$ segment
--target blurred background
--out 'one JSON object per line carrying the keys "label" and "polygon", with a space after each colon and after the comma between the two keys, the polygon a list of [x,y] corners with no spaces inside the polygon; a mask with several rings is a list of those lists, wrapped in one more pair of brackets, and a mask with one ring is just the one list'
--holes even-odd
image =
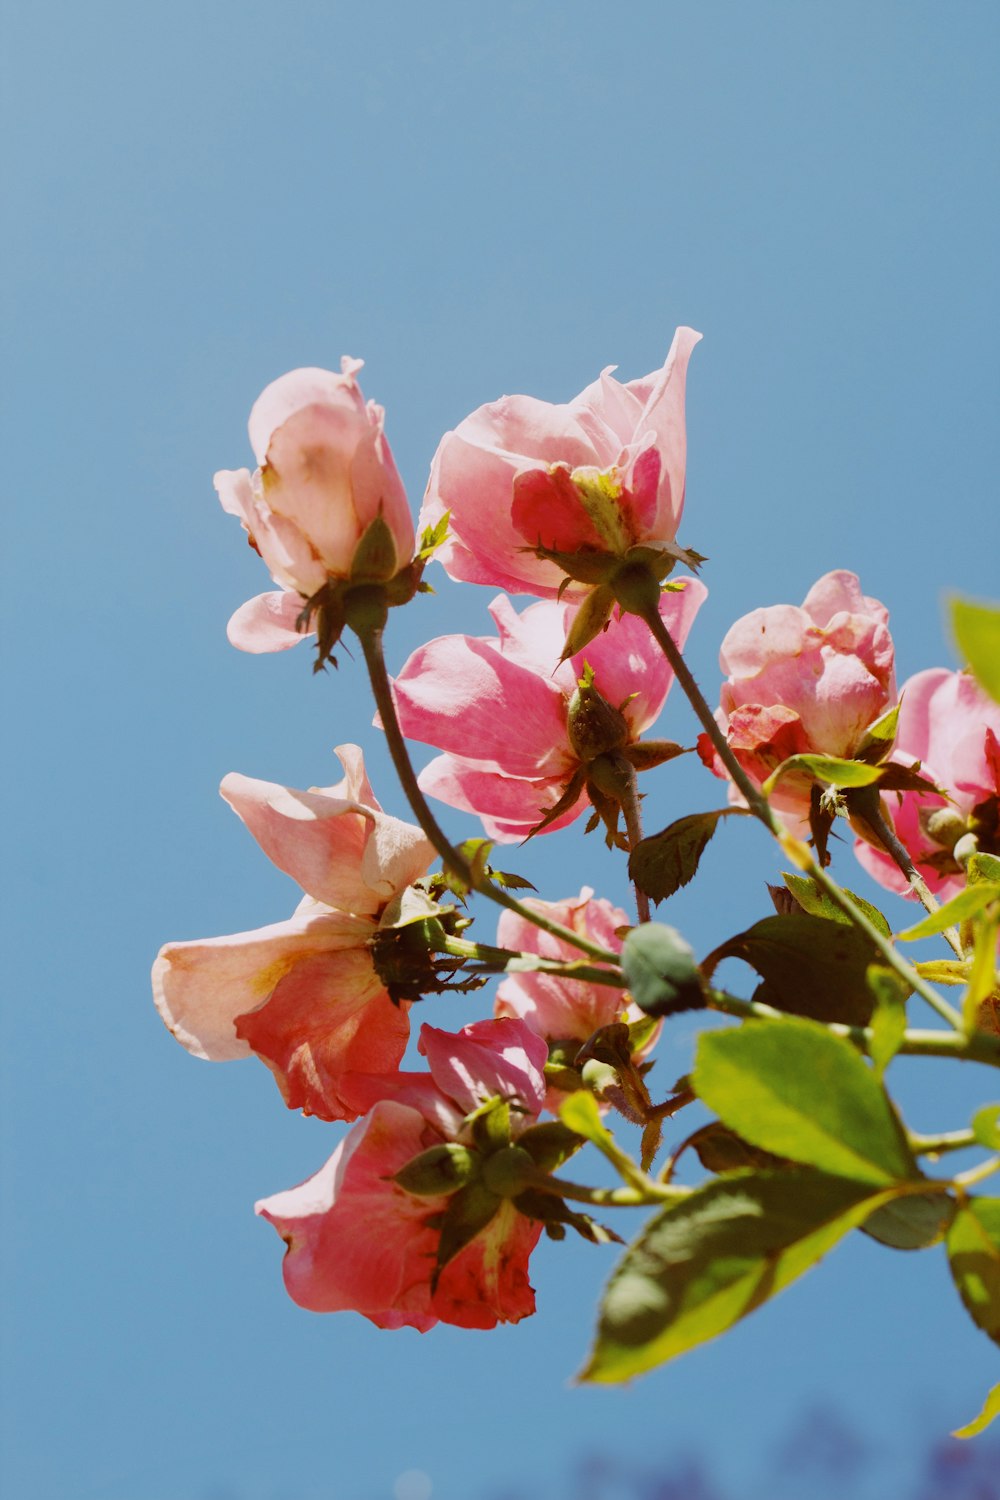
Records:
{"label": "blurred background", "polygon": [[[998,8],[988,0],[945,6],[914,0],[533,3],[190,0],[6,6],[5,155],[7,367],[4,386],[8,677],[3,1128],[4,1479],[17,1500],[804,1500],[830,1495],[996,1500],[997,1448],[949,1441],[998,1377],[997,1352],[963,1315],[939,1250],[901,1257],[859,1236],[727,1337],[622,1390],[574,1388],[614,1248],[544,1242],[532,1261],[538,1316],[497,1332],[382,1333],[356,1315],[308,1316],[284,1296],[279,1242],[251,1205],[317,1170],[342,1130],[286,1112],[263,1066],[195,1062],[165,1032],[149,1000],[148,968],[161,942],[249,929],[287,916],[299,897],[215,794],[229,769],[302,787],[336,779],[335,743],[360,741],[386,808],[403,814],[356,660],[312,681],[307,650],[251,659],[226,644],[227,616],[268,579],[211,490],[212,471],[250,461],[245,419],[261,387],[287,369],[358,355],[416,507],[439,436],[476,406],[509,391],[566,401],[611,363],[626,380],[659,367],[677,323],[705,333],[690,365],[688,503],[680,539],[711,557],[688,657],[714,700],[719,641],[734,618],[761,604],[798,601],[828,568],[849,567],[892,612],[899,676],[954,661],[942,615],[942,589],[998,596],[996,199]],[[661,909],[701,953],[770,910],[765,887],[781,866],[761,831],[725,824],[693,885]],[[623,870],[576,827],[506,855],[550,899],[575,894],[584,880],[625,905]],[[893,1069],[914,1129],[953,1129],[998,1092],[996,1077],[916,1061]],[[442,630],[489,634],[489,590],[452,584],[434,568],[435,595],[392,618],[390,665]],[[722,787],[691,756],[646,778],[648,829],[723,801]],[[680,1017],[662,1041],[656,1077],[666,1086],[687,1067],[696,1022]],[[868,884],[843,844],[834,871],[904,925],[906,909]],[[488,1009],[490,998],[429,1004],[414,1017],[454,1027]],[[696,728],[678,694],[659,731],[691,743]],[[457,838],[478,827],[447,813]]]}

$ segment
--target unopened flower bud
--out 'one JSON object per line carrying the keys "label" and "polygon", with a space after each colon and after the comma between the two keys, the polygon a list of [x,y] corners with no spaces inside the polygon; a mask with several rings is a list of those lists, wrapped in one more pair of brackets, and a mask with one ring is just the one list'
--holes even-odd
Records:
{"label": "unopened flower bud", "polygon": [[537,1171],[534,1161],[527,1151],[518,1146],[509,1145],[486,1159],[483,1165],[483,1183],[489,1191],[503,1198],[515,1198],[530,1185]]}
{"label": "unopened flower bud", "polygon": [[421,1197],[434,1197],[454,1193],[472,1181],[477,1174],[479,1162],[478,1154],[456,1142],[447,1142],[432,1147],[414,1158],[395,1174],[392,1180],[409,1193]]}
{"label": "unopened flower bud", "polygon": [[630,736],[628,723],[621,712],[610,704],[594,686],[591,673],[581,679],[569,702],[568,719],[568,737],[573,752],[582,762],[586,763],[607,752],[618,749],[627,744]]}
{"label": "unopened flower bud", "polygon": [[921,829],[933,842],[948,850],[954,850],[958,842],[968,830],[967,822],[957,810],[951,807],[931,808],[923,807],[918,810],[918,818]]}
{"label": "unopened flower bud", "polygon": [[967,832],[954,844],[953,854],[955,859],[960,865],[964,865],[972,856],[978,853],[979,847],[978,840],[975,834]]}

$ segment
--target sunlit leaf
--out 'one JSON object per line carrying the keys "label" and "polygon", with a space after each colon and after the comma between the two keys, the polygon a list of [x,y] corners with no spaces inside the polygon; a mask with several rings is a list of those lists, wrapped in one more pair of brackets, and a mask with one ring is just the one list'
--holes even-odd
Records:
{"label": "sunlit leaf", "polygon": [[973,1197],[967,1199],[956,1214],[947,1238],[947,1248],[951,1272],[964,1305],[977,1326],[995,1342],[1000,1343],[1000,1198]]}
{"label": "sunlit leaf", "polygon": [[897,941],[914,941],[938,934],[980,912],[993,901],[1000,898],[1000,883],[986,882],[981,881],[967,887],[948,901],[938,911],[928,915],[916,924],[896,934]]}
{"label": "sunlit leaf", "polygon": [[[786,885],[798,904],[806,913],[847,924],[851,923],[851,917],[809,877],[783,872],[782,877]],[[877,930],[887,937],[892,933],[889,922],[876,907],[845,887],[843,893],[859,910]]]}
{"label": "sunlit leaf", "polygon": [[965,662],[982,687],[995,701],[1000,702],[1000,608],[981,604],[961,598],[951,600],[951,618],[957,645]]}

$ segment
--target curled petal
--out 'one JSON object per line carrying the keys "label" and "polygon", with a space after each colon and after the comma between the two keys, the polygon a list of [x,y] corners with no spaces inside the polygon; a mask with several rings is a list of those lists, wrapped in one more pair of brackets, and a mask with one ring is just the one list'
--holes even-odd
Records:
{"label": "curled petal", "polygon": [[537,1115],[543,1106],[545,1094],[544,1070],[548,1052],[544,1040],[520,1020],[504,1018],[473,1022],[454,1035],[425,1024],[420,1028],[419,1051],[427,1057],[433,1079],[438,1087],[466,1113],[471,1113],[495,1094],[511,1100],[523,1115]]}
{"label": "curled petal", "polygon": [[231,644],[241,650],[256,654],[287,650],[301,642],[308,634],[299,630],[297,624],[303,605],[303,599],[296,593],[284,590],[264,593],[245,602],[231,617],[227,627],[227,635]]}

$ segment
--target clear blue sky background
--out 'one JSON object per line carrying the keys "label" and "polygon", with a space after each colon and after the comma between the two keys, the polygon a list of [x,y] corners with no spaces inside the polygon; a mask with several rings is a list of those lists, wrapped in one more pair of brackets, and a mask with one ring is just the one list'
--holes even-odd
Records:
{"label": "clear blue sky background", "polygon": [[[969,1418],[998,1374],[996,1350],[963,1319],[939,1253],[897,1256],[859,1238],[731,1336],[623,1391],[569,1389],[614,1252],[584,1245],[543,1246],[533,1261],[539,1316],[497,1334],[380,1332],[353,1315],[317,1319],[294,1308],[280,1287],[280,1243],[250,1205],[318,1168],[338,1131],[284,1112],[263,1067],[196,1063],[168,1038],[149,1002],[148,967],[161,941],[247,929],[288,915],[297,892],[263,857],[214,790],[229,769],[303,786],[332,780],[332,744],[361,740],[386,805],[401,813],[356,664],[313,682],[305,652],[254,660],[227,647],[227,614],[267,579],[211,493],[212,470],[249,460],[244,419],[262,385],[287,369],[358,354],[416,504],[438,436],[480,402],[514,390],[566,400],[612,361],[627,379],[658,366],[678,322],[706,333],[690,367],[688,508],[682,539],[712,557],[690,658],[714,695],[718,643],[733,618],[758,604],[800,600],[818,573],[848,566],[891,608],[901,676],[952,660],[941,621],[941,584],[997,596],[996,296],[998,8],[984,3],[550,3],[113,3],[9,6],[4,141],[8,227],[5,482],[12,715],[8,732],[4,1072],[5,1460],[9,1496],[34,1500],[389,1500],[402,1471],[430,1475],[434,1500],[483,1500],[514,1491],[553,1500],[581,1450],[669,1455],[694,1446],[744,1494],[803,1401],[836,1408],[877,1442],[883,1496],[898,1492],[909,1441]],[[779,868],[761,833],[740,826],[720,834],[701,879],[668,913],[701,951],[767,910],[764,881]],[[622,899],[619,869],[572,832],[540,840],[515,860],[552,897],[573,893],[584,878]],[[438,596],[393,622],[392,663],[433,632],[484,629],[489,594],[441,578]],[[996,1080],[927,1073],[900,1072],[918,1129],[961,1125]],[[695,764],[650,777],[649,823],[719,802],[720,788]],[[663,1047],[663,1081],[685,1068],[693,1028],[679,1022]],[[669,704],[664,733],[693,734],[681,701]],[[868,894],[848,852],[838,868]]]}

